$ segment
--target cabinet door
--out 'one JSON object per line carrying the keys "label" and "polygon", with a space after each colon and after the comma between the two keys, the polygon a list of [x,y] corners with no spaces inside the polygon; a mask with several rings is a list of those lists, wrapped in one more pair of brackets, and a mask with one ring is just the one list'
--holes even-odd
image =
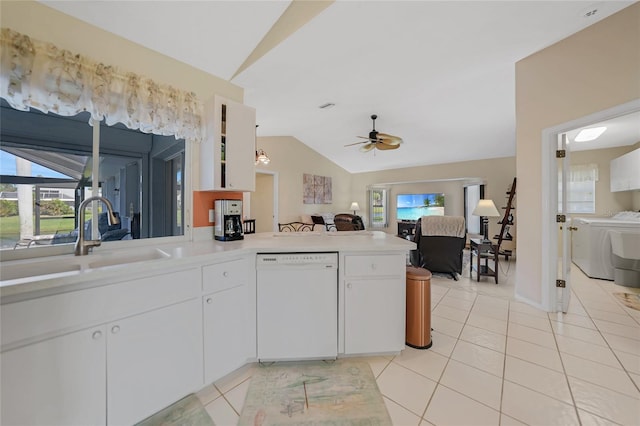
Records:
{"label": "cabinet door", "polygon": [[401,254],[368,254],[366,255],[349,255],[345,256],[344,274],[350,277],[369,277],[392,276],[404,277],[406,265],[406,258]]}
{"label": "cabinet door", "polygon": [[226,184],[225,189],[236,191],[255,191],[255,146],[256,142],[255,113],[255,109],[251,108],[239,103],[227,101],[226,108]]}
{"label": "cabinet door", "polygon": [[396,352],[404,349],[405,331],[405,283],[400,279],[390,278],[386,279],[347,279],[345,283],[345,353],[350,354]]}
{"label": "cabinet door", "polygon": [[202,386],[202,323],[200,299],[194,299],[107,324],[107,376],[108,390],[107,399],[108,423],[113,425],[134,424],[196,390]]}
{"label": "cabinet door", "polygon": [[105,333],[105,327],[101,326],[72,333],[4,352],[0,355],[1,383],[1,413],[0,424],[11,425],[27,424],[36,425],[48,424],[67,425],[94,425],[105,424],[106,418]]}
{"label": "cabinet door", "polygon": [[206,135],[200,146],[200,190],[255,191],[255,146],[256,142],[255,109],[236,102],[231,101],[215,95],[205,103],[205,113]]}
{"label": "cabinet door", "polygon": [[[232,288],[203,297],[205,377],[205,383],[211,383],[245,364],[248,358],[252,357],[251,340],[248,330],[248,299],[245,285]],[[255,347],[255,335],[252,343]],[[255,356],[255,349],[253,349],[253,356]]]}

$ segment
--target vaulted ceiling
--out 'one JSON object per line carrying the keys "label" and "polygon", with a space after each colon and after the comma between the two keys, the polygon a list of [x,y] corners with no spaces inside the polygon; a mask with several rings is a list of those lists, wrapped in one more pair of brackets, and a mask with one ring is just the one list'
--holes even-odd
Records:
{"label": "vaulted ceiling", "polygon": [[[631,1],[324,1],[42,1],[46,5],[241,86],[245,89],[245,103],[257,108],[258,136],[293,136],[351,173],[515,155],[515,62],[526,57],[634,3]],[[401,149],[363,153],[356,146],[344,147],[371,131],[370,115],[376,113],[376,130],[403,137]],[[318,108],[327,103],[336,104],[329,108]]]}

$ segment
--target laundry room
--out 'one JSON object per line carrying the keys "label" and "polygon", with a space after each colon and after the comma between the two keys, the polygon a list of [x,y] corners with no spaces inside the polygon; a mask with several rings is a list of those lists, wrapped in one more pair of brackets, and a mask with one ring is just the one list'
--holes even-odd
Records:
{"label": "laundry room", "polygon": [[559,207],[562,201],[562,190],[566,190],[566,211],[570,220],[572,262],[589,277],[612,281],[625,286],[640,286],[640,260],[638,244],[624,243],[640,237],[640,128],[636,125],[640,120],[640,111],[624,115],[566,132],[565,147],[570,166],[566,171],[566,183],[563,188],[561,175],[558,179]]}

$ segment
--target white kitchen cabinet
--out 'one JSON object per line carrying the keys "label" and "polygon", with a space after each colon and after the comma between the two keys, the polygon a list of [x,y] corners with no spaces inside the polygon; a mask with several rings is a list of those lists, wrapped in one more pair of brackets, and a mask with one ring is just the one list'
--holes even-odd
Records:
{"label": "white kitchen cabinet", "polygon": [[398,352],[404,349],[405,333],[406,286],[405,282],[406,262],[405,254],[396,254],[366,255],[345,255],[344,260],[344,354],[356,354]]}
{"label": "white kitchen cabinet", "polygon": [[108,424],[113,425],[134,424],[199,388],[202,384],[202,332],[199,299],[188,301],[111,323],[107,327],[107,394]]}
{"label": "white kitchen cabinet", "polygon": [[637,149],[610,161],[610,188],[611,192],[627,191],[640,189],[640,148]]}
{"label": "white kitchen cabinet", "polygon": [[202,314],[200,302],[201,278],[200,267],[183,270],[2,305],[1,401],[2,413],[0,424],[62,424],[67,425],[134,424],[202,386]]}
{"label": "white kitchen cabinet", "polygon": [[248,328],[246,286],[242,285],[203,297],[204,337],[205,373],[205,383],[211,383],[244,365],[251,354],[249,344]]}
{"label": "white kitchen cabinet", "polygon": [[205,137],[200,146],[200,190],[251,191],[255,191],[255,170],[256,118],[255,109],[215,95],[211,100],[205,103],[205,112],[206,132]]}
{"label": "white kitchen cabinet", "polygon": [[1,384],[2,396],[0,424],[9,425],[94,425],[105,424],[106,410],[105,342],[106,342],[105,326],[99,326],[63,335],[12,350],[5,351],[0,356]]}
{"label": "white kitchen cabinet", "polygon": [[203,309],[204,361],[204,383],[211,383],[245,364],[247,360],[256,358],[256,327],[255,266],[250,263],[250,257],[203,266],[202,270],[203,290],[205,294],[202,299]]}

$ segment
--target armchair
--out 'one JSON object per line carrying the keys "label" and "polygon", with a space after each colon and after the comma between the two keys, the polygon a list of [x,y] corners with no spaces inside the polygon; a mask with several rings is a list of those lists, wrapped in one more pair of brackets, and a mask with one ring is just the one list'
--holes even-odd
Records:
{"label": "armchair", "polygon": [[411,252],[410,261],[413,266],[425,268],[432,272],[450,273],[454,280],[457,280],[457,274],[462,274],[463,252],[466,242],[465,217],[451,216],[423,216],[417,222],[413,240],[417,245],[417,249]]}
{"label": "armchair", "polygon": [[356,231],[365,229],[364,224],[360,216],[349,214],[340,213],[334,216],[334,222],[336,227],[338,231]]}

